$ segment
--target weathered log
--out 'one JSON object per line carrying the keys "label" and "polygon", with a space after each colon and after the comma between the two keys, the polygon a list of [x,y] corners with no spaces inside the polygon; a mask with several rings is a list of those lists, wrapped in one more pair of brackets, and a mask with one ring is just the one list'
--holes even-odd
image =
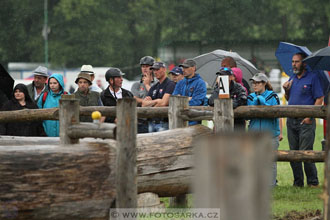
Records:
{"label": "weathered log", "polygon": [[115,185],[114,165],[116,149],[102,144],[95,144],[91,145],[81,144],[70,147],[54,145],[42,146],[0,146],[0,219],[107,219],[107,215],[110,205],[115,198]]}
{"label": "weathered log", "polygon": [[325,152],[323,151],[316,151],[308,150],[304,151],[284,150],[279,150],[281,151],[277,151],[277,161],[282,162],[324,162],[325,158]]}
{"label": "weathered log", "polygon": [[[17,219],[107,219],[108,210],[115,196],[114,183],[114,169],[116,149],[116,140],[100,140],[86,144],[84,139],[80,143],[69,148],[56,145],[36,146],[27,145],[23,146],[11,145],[0,146],[0,218],[7,213],[8,207],[12,207],[11,215],[16,215]],[[192,174],[192,143],[202,136],[211,134],[211,130],[204,126],[198,125],[187,128],[170,130],[156,133],[137,135],[137,142],[138,150],[137,154],[138,192],[153,192],[162,196],[173,196],[189,192],[190,181]],[[27,144],[35,137],[25,138]],[[7,136],[7,141],[1,142],[0,144],[11,142]],[[43,138],[47,140],[57,141],[53,138]],[[21,138],[12,138],[13,141]]]}
{"label": "weathered log", "polygon": [[104,123],[79,123],[81,124],[77,124],[69,126],[66,132],[69,137],[77,139],[82,138],[90,137],[106,139],[106,138],[115,139],[116,137],[116,124]]}
{"label": "weathered log", "polygon": [[[265,118],[284,117],[303,117],[326,118],[326,108],[323,106],[301,106],[298,105],[294,106],[241,106],[234,110],[234,117],[241,118],[252,118],[261,117]],[[50,109],[32,109],[12,111],[0,111],[0,122],[23,121],[50,120],[58,120],[58,108],[52,108]],[[212,120],[213,116],[213,107],[197,106],[191,106],[188,108],[181,111],[182,119],[195,121],[204,120]],[[137,110],[138,118],[145,118],[168,117],[168,107],[138,107]],[[100,111],[104,116],[108,117],[117,115],[115,107],[96,106],[94,107],[84,107],[80,106],[80,115],[85,116],[90,116],[93,111]]]}

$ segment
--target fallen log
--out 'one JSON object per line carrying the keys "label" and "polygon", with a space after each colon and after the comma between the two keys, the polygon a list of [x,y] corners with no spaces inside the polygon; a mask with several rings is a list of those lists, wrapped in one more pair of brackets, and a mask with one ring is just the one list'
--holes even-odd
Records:
{"label": "fallen log", "polygon": [[[9,215],[17,219],[108,219],[109,208],[115,197],[115,176],[116,140],[100,140],[88,143],[83,139],[81,143],[69,146],[49,145],[26,145],[20,146],[12,144],[3,146],[4,143],[21,139],[29,140],[24,143],[32,142],[36,143],[35,138],[18,138],[2,137],[0,143],[0,220]],[[188,128],[171,130],[155,133],[138,135],[137,147],[138,192],[154,192],[162,196],[171,196],[188,192],[192,173],[192,146],[196,138],[211,134],[211,130],[204,126],[199,125]],[[54,143],[58,140],[52,138],[37,138],[49,140]]]}
{"label": "fallen log", "polygon": [[324,162],[325,160],[325,152],[323,151],[314,151],[310,150],[302,151],[286,151],[282,150],[277,152],[277,161],[281,162],[285,161],[286,162]]}

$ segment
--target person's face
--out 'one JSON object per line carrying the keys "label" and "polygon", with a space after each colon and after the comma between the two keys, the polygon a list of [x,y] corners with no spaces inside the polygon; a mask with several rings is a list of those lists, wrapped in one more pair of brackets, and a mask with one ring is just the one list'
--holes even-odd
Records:
{"label": "person's face", "polygon": [[95,75],[94,74],[90,74],[91,78],[91,82],[92,81],[95,79]]}
{"label": "person's face", "polygon": [[180,76],[172,73],[169,75],[171,76],[171,80],[176,83],[178,82],[178,77]]}
{"label": "person's face", "polygon": [[117,88],[121,88],[122,86],[123,79],[121,76],[119,77],[110,78],[110,83],[113,87],[115,86]]}
{"label": "person's face", "polygon": [[152,66],[144,64],[142,66],[141,64],[141,69],[142,75],[146,75],[144,74],[149,75],[152,73],[152,69],[151,71],[150,68]]}
{"label": "person's face", "polygon": [[166,74],[165,70],[166,69],[162,67],[159,69],[153,69],[155,76],[158,80],[160,80],[164,78]]}
{"label": "person's face", "polygon": [[51,78],[49,81],[49,86],[52,92],[57,93],[59,92],[60,88],[60,84],[58,82],[55,78]]}
{"label": "person's face", "polygon": [[36,88],[43,89],[44,86],[47,80],[47,77],[42,76],[38,75],[34,75],[34,84]]}
{"label": "person's face", "polygon": [[194,76],[195,72],[195,67],[183,67],[183,76],[187,78],[192,78]]}
{"label": "person's face", "polygon": [[259,82],[253,80],[252,82],[252,86],[254,90],[255,93],[263,93],[265,90],[265,85],[266,83],[261,81]]}
{"label": "person's face", "polygon": [[90,85],[89,83],[90,82],[85,79],[80,78],[78,81],[78,87],[79,91],[83,93],[87,93]]}
{"label": "person's face", "polygon": [[25,98],[25,94],[18,89],[17,88],[14,92],[14,96],[16,100],[21,101],[23,100],[24,102]]}
{"label": "person's face", "polygon": [[304,65],[302,61],[302,56],[298,54],[292,57],[292,65],[293,73],[298,75],[302,74],[304,69]]}

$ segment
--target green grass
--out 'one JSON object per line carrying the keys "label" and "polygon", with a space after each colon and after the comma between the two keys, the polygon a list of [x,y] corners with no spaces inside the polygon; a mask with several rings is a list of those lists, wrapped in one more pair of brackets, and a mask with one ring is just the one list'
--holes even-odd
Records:
{"label": "green grass", "polygon": [[[320,197],[323,190],[324,176],[324,163],[316,163],[317,168],[318,172],[318,176],[320,183],[320,188],[310,188],[306,186],[303,188],[297,188],[292,186],[293,182],[293,176],[291,168],[289,162],[278,162],[278,186],[274,188],[272,194],[273,198],[272,203],[272,214],[278,216],[283,216],[287,212],[294,210],[299,211],[310,211],[318,209],[322,210],[323,206],[323,202]],[[323,138],[323,125],[317,125],[316,131],[316,135],[314,145],[314,150],[322,150],[321,141]],[[284,127],[283,132],[284,137],[280,144],[279,150],[289,150],[289,147],[286,134],[286,127]],[[306,176],[305,178],[305,186],[306,184]]]}

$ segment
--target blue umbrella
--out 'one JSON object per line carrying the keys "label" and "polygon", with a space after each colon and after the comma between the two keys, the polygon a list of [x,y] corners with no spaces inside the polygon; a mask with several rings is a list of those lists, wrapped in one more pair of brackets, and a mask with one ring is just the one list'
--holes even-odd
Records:
{"label": "blue umbrella", "polygon": [[[313,53],[306,47],[293,44],[285,42],[280,42],[278,47],[275,53],[275,55],[280,63],[285,73],[291,77],[294,73],[293,74],[292,63],[292,56],[298,53],[303,53],[307,56],[311,55]],[[313,72],[317,73],[320,79],[321,84],[324,94],[328,94],[330,83],[330,79],[328,73],[324,71],[316,70],[312,70],[308,64],[306,68],[306,69]]]}
{"label": "blue umbrella", "polygon": [[325,70],[330,71],[330,46],[328,46],[326,47],[321,49],[305,58],[304,61],[305,63],[309,65],[312,70]]}

